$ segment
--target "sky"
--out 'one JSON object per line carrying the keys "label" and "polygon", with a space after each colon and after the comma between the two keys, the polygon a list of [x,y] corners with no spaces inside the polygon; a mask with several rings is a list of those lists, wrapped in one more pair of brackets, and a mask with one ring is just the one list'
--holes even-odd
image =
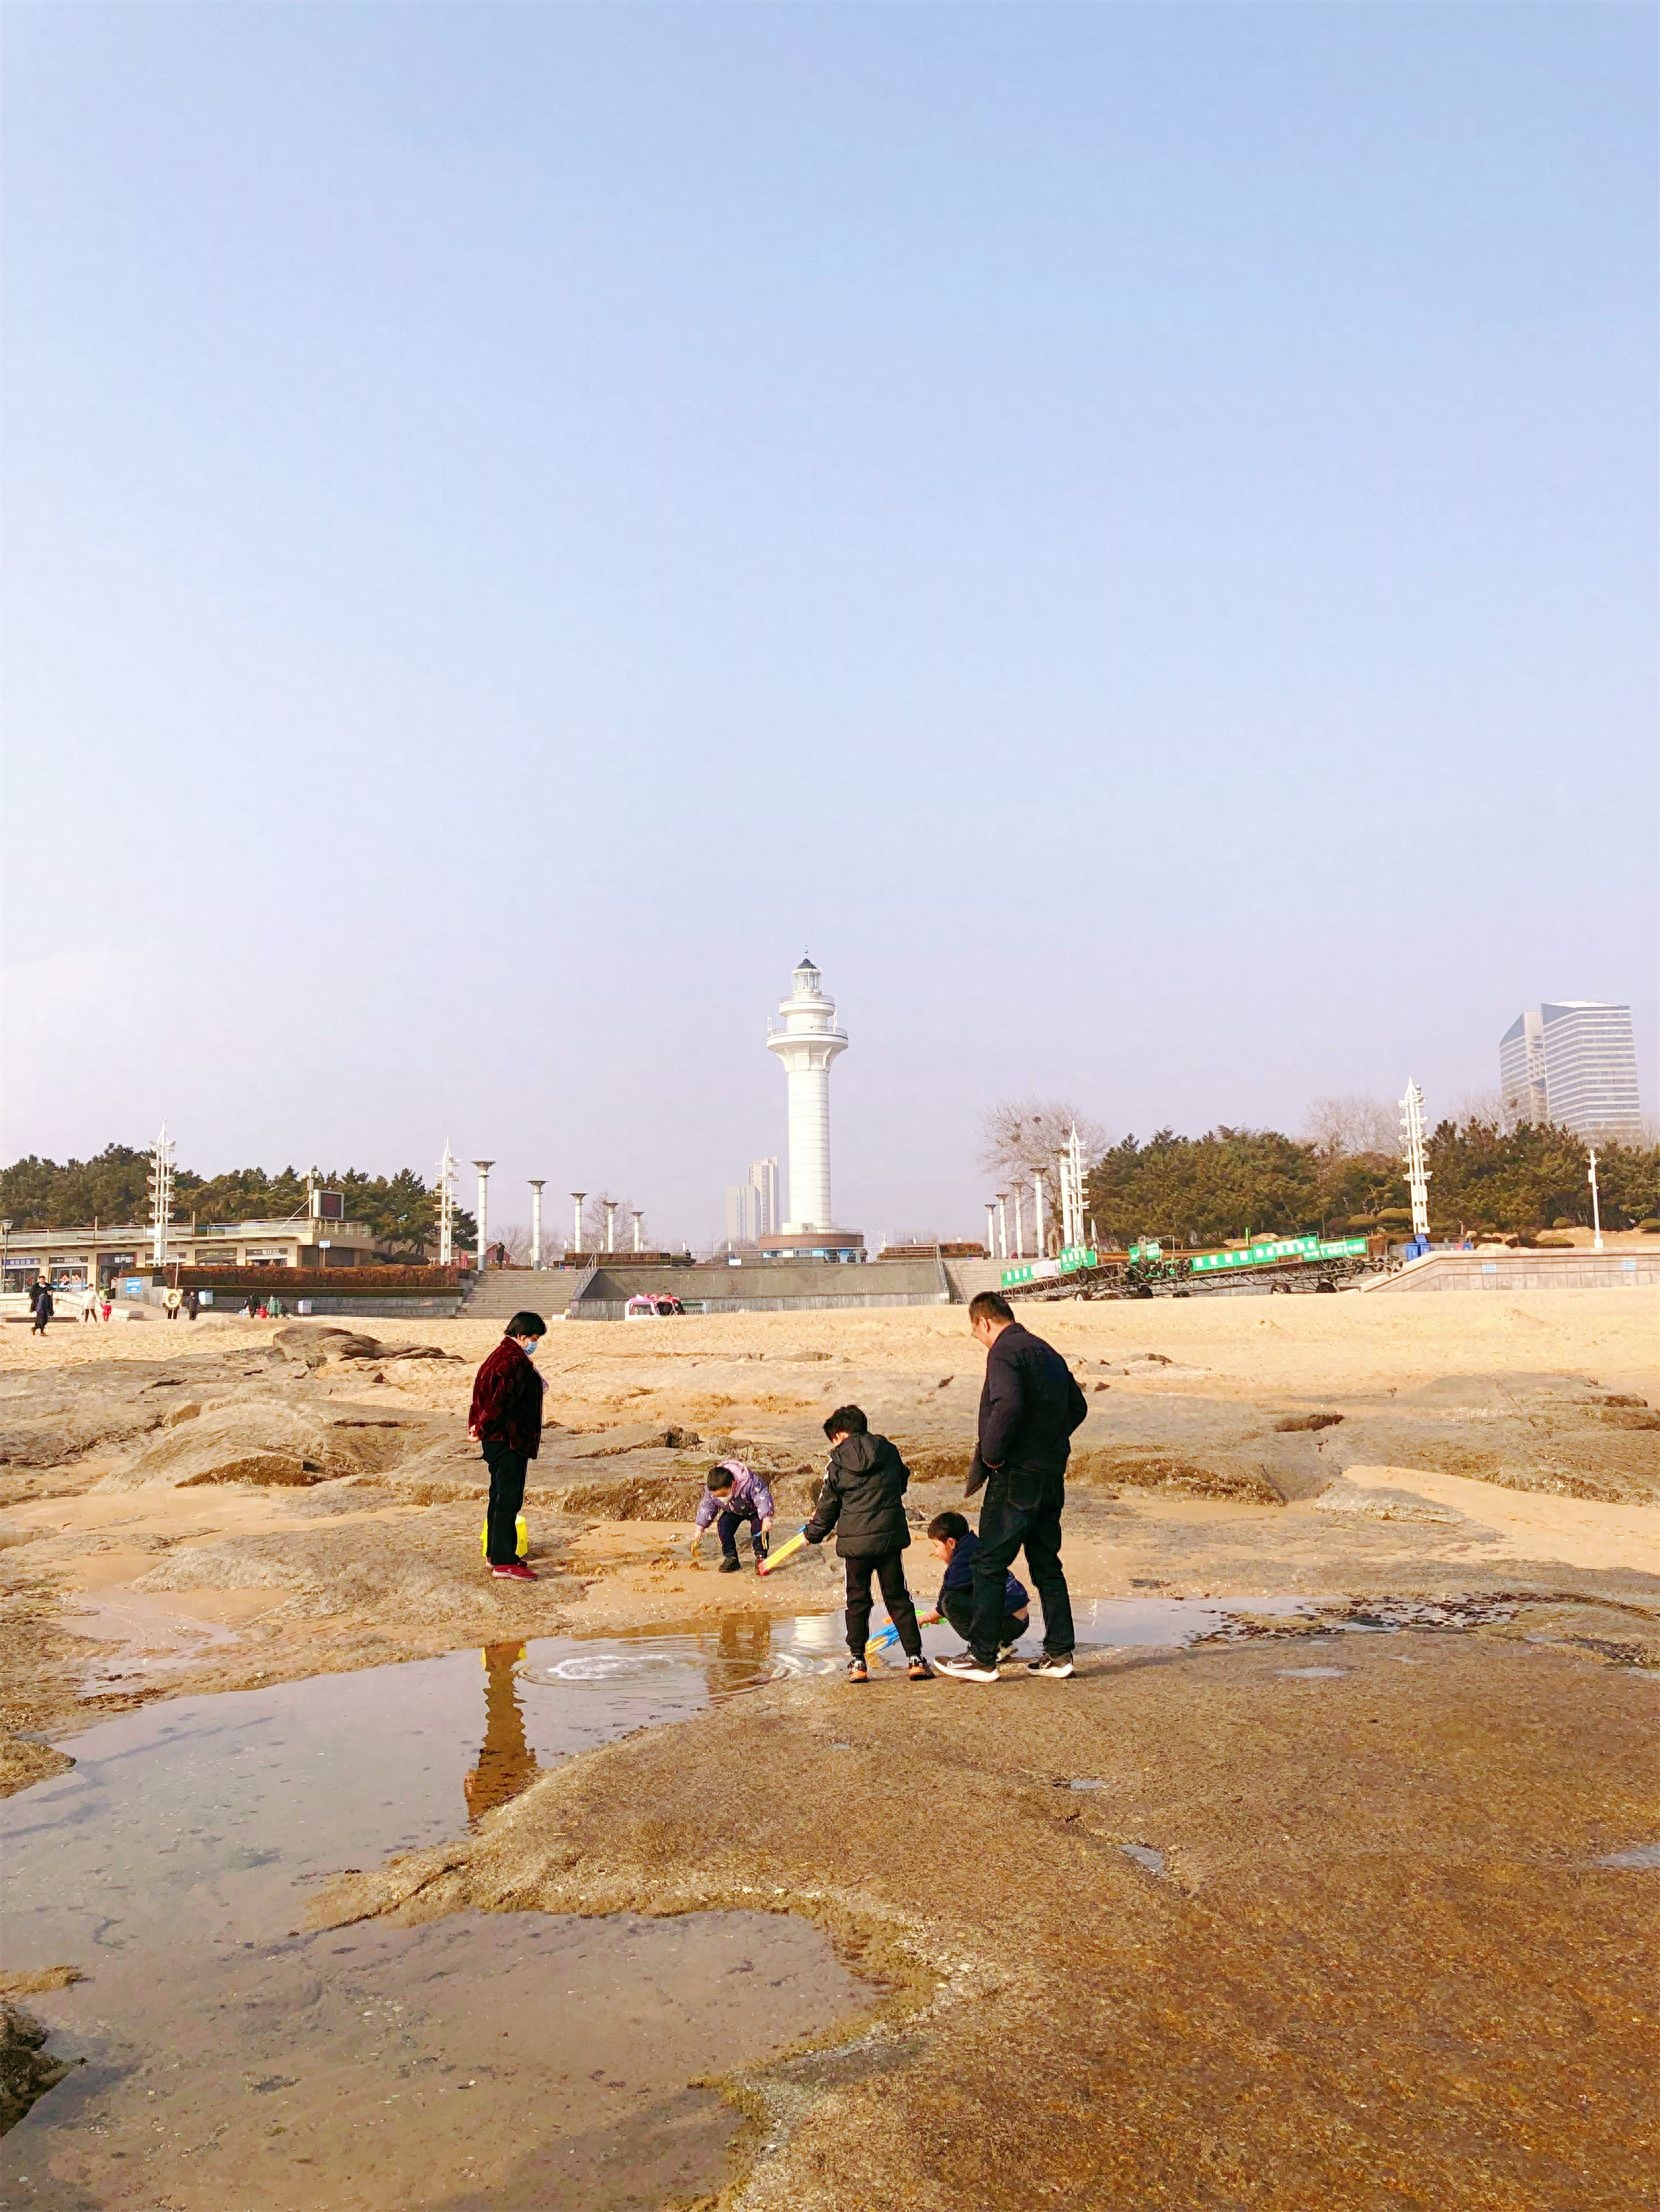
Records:
{"label": "sky", "polygon": [[1569,996],[1633,1004],[1646,1109],[1657,1109],[1657,19],[1648,7],[1400,5],[788,6],[12,5],[5,12],[4,309],[5,1157],[145,1142],[165,1116],[185,1165],[431,1166],[443,1146],[496,1158],[492,1218],[526,1219],[528,1175],[644,1206],[648,1241],[719,1236],[725,1186],[785,1143],[783,1081],[764,1024],[809,948],[852,1038],[831,1079],[836,1215],[871,1235],[975,1233],[983,1223],[980,1118],[999,1098],[1069,1098],[1113,1133],[1300,1122],[1312,1096],[1425,1086],[1431,1117],[1495,1088],[1498,1036],[1524,1005]]}

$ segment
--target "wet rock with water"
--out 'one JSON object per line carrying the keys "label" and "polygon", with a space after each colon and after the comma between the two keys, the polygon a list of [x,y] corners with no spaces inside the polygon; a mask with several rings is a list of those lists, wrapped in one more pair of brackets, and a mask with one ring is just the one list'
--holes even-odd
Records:
{"label": "wet rock with water", "polygon": [[71,2069],[68,2061],[55,2059],[46,2052],[49,2030],[33,2015],[5,1999],[0,1999],[0,2135],[15,2127],[37,2100],[58,2084]]}

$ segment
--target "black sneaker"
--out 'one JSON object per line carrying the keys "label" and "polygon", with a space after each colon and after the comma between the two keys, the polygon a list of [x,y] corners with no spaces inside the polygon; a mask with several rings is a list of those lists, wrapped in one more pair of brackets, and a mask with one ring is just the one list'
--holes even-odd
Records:
{"label": "black sneaker", "polygon": [[1051,1655],[1046,1652],[1036,1659],[1027,1663],[1027,1674],[1057,1679],[1072,1678],[1075,1672],[1073,1654]]}
{"label": "black sneaker", "polygon": [[847,1664],[846,1677],[850,1684],[867,1684],[870,1678],[868,1668],[863,1658],[850,1658]]}
{"label": "black sneaker", "polygon": [[996,1664],[985,1665],[969,1650],[955,1656],[936,1662],[936,1671],[951,1677],[979,1683],[996,1683],[999,1678]]}
{"label": "black sneaker", "polygon": [[908,1679],[914,1682],[934,1680],[934,1672],[925,1656],[918,1655],[908,1662]]}
{"label": "black sneaker", "polygon": [[735,1573],[740,1571],[740,1562],[736,1554],[723,1557],[719,1570],[722,1573]]}

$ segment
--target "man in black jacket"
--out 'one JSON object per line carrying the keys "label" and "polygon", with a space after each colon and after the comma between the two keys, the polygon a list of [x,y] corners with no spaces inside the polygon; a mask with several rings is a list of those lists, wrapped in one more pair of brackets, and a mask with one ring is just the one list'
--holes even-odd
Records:
{"label": "man in black jacket", "polygon": [[969,1650],[939,1664],[941,1672],[976,1682],[996,1682],[1005,1577],[1016,1554],[1023,1549],[1044,1614],[1044,1652],[1026,1671],[1062,1680],[1073,1673],[1074,1633],[1069,1593],[1060,1559],[1064,1480],[1072,1433],[1087,1415],[1087,1401],[1061,1355],[1016,1321],[1011,1306],[1001,1295],[985,1291],[970,1304],[971,1330],[988,1355],[979,1415],[978,1440],[965,1494],[986,1488],[973,1567],[974,1611]]}

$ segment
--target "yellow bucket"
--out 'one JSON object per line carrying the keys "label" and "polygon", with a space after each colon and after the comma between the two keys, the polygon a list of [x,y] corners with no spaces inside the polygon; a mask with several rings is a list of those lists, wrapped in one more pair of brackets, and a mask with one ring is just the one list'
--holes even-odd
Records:
{"label": "yellow bucket", "polygon": [[[528,1555],[528,1531],[525,1517],[521,1514],[516,1519],[517,1557],[522,1560]],[[488,1557],[488,1522],[481,1525],[480,1536],[481,1556]]]}

